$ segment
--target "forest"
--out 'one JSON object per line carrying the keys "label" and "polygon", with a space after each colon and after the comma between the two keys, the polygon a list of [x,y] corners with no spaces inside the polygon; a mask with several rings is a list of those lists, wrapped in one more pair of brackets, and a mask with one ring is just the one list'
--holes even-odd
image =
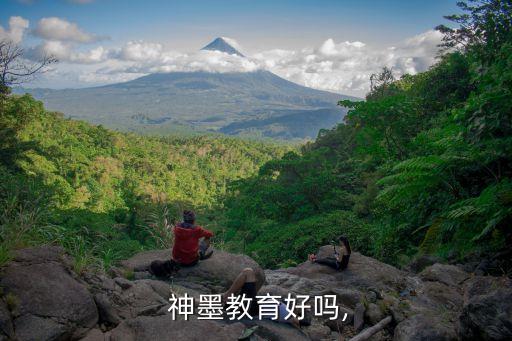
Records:
{"label": "forest", "polygon": [[41,102],[35,100],[29,95],[3,95],[0,100],[0,263],[7,261],[13,249],[40,243],[56,243],[65,247],[75,258],[77,271],[89,266],[108,269],[116,260],[125,258],[141,250],[172,246],[171,227],[182,208],[193,207],[201,213],[201,222],[209,227],[214,223],[219,199],[225,195],[228,182],[253,174],[265,162],[278,157],[291,148],[283,145],[215,136],[170,137],[160,138],[114,132],[99,126],[63,118],[62,114],[45,111]]}
{"label": "forest", "polygon": [[256,176],[236,181],[228,192],[225,235],[226,243],[249,254],[266,266],[273,267],[291,265],[301,262],[320,245],[324,245],[340,234],[348,236],[356,250],[393,264],[405,265],[418,255],[429,254],[453,261],[460,261],[472,257],[510,251],[512,240],[512,37],[511,29],[512,5],[508,0],[458,3],[464,14],[447,16],[461,28],[437,27],[444,35],[443,45],[436,64],[423,73],[395,78],[391,69],[386,68],[371,77],[371,90],[363,102],[342,101],[338,104],[350,109],[344,123],[331,130],[321,130],[317,140],[263,165]]}
{"label": "forest", "polygon": [[116,261],[144,249],[165,248],[173,244],[170,229],[184,207],[198,210],[199,223],[216,231],[216,247],[249,254],[265,267],[281,267],[305,261],[308,254],[341,234],[348,236],[355,250],[392,264],[403,265],[418,255],[429,254],[452,260],[509,250],[512,242],[512,6],[509,1],[482,1],[474,5],[460,4],[465,14],[449,16],[460,28],[438,27],[445,37],[437,63],[426,72],[396,78],[390,68],[371,76],[371,90],[363,101],[341,101],[339,105],[350,109],[344,122],[329,130],[321,130],[316,140],[299,147],[218,136],[168,137],[158,138],[111,131],[99,126],[64,118],[62,114],[45,111],[42,104],[28,95],[2,94],[0,101],[0,263],[6,262],[15,248],[42,243],[59,243],[74,256],[76,270],[91,266],[106,269]]}

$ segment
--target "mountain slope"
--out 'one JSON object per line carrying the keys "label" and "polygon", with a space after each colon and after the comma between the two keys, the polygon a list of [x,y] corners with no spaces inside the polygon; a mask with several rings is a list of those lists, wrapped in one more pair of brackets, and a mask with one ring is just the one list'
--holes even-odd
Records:
{"label": "mountain slope", "polygon": [[[114,129],[159,133],[166,133],[177,130],[218,131],[226,133],[285,138],[295,138],[316,137],[319,128],[331,128],[334,123],[341,121],[346,112],[344,108],[337,107],[337,101],[351,97],[308,88],[286,80],[268,71],[260,70],[252,72],[217,73],[213,72],[179,72],[151,74],[128,82],[90,88],[57,90],[47,89],[16,89],[17,92],[28,92],[44,102],[50,110],[61,111],[67,116],[105,125]],[[243,56],[222,38],[218,38],[202,49]],[[274,120],[279,120],[279,134],[266,126]],[[296,129],[291,126],[311,124],[314,129]],[[243,122],[250,122],[249,126]]]}

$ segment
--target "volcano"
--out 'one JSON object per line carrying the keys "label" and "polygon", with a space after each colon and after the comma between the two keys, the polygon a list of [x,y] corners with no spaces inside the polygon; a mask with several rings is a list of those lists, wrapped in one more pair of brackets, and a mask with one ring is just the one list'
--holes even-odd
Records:
{"label": "volcano", "polygon": [[[62,112],[65,116],[83,120],[120,130],[163,135],[176,132],[216,132],[225,134],[283,139],[292,139],[315,138],[320,129],[332,127],[343,119],[346,109],[337,106],[337,101],[355,98],[305,87],[284,79],[266,70],[258,70],[250,72],[208,72],[204,71],[186,72],[154,73],[126,82],[96,87],[76,89],[16,89],[17,92],[29,92],[36,98],[42,100],[48,109]],[[217,51],[245,58],[241,53],[226,41],[227,38],[217,38],[206,46],[202,50]]]}
{"label": "volcano", "polygon": [[245,56],[241,53],[230,44],[227,40],[231,40],[229,38],[219,37],[215,39],[210,43],[201,49],[202,50],[206,50],[223,52],[232,55],[236,55],[241,57]]}

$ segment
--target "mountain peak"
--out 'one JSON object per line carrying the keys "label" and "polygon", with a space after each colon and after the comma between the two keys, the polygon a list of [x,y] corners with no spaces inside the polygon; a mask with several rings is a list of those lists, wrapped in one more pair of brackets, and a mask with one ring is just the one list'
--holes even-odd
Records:
{"label": "mountain peak", "polygon": [[231,41],[231,39],[223,37],[219,37],[215,39],[210,43],[201,49],[202,50],[218,51],[226,53],[233,55],[233,54],[241,57],[245,56],[232,46],[235,43]]}

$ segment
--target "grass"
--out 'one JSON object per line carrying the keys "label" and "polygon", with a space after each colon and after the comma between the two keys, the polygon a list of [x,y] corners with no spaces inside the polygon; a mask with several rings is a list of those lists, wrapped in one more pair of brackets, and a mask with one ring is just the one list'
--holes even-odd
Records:
{"label": "grass", "polygon": [[0,245],[0,266],[4,265],[5,264],[10,260],[11,260],[11,255],[10,248],[6,245],[3,243],[1,244]]}
{"label": "grass", "polygon": [[7,293],[6,297],[5,295],[5,300],[7,307],[10,312],[13,312],[17,310],[19,306],[20,302],[18,297],[15,295],[11,293]]}

